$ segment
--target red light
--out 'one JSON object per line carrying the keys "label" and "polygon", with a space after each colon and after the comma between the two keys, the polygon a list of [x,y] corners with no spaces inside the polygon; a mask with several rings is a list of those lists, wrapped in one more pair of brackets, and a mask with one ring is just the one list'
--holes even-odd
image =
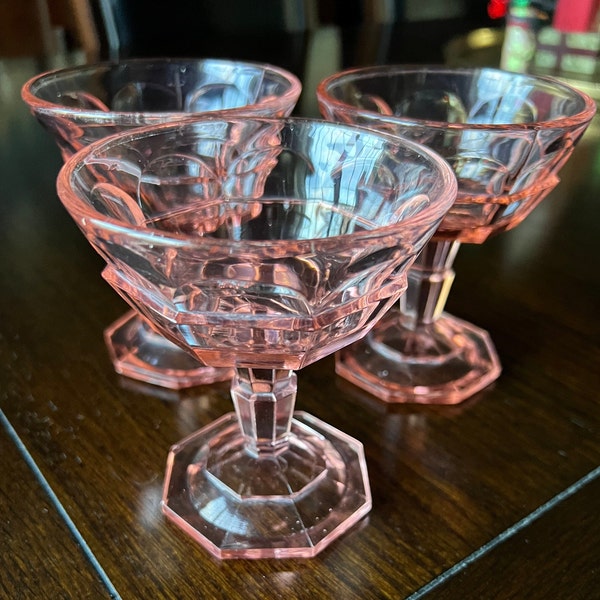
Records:
{"label": "red light", "polygon": [[487,6],[487,10],[488,14],[491,19],[498,19],[506,16],[508,8],[508,0],[490,0]]}

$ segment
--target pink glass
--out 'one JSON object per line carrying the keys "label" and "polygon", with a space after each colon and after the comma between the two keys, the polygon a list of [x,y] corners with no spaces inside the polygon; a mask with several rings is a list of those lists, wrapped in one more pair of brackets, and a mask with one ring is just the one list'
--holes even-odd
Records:
{"label": "pink glass", "polygon": [[230,390],[236,413],[228,414],[173,446],[169,455],[162,503],[164,514],[218,558],[312,557],[364,516],[372,505],[362,444],[311,415],[295,411],[296,371],[364,335],[406,288],[406,270],[437,227],[456,195],[456,179],[447,164],[424,147],[364,129],[319,121],[296,119],[201,119],[200,120],[133,131],[90,146],[66,163],[57,179],[60,198],[91,244],[107,261],[104,278],[165,337],[207,364],[236,369]]}
{"label": "pink glass", "polygon": [[[290,115],[301,92],[301,84],[295,76],[285,70],[269,65],[217,59],[135,59],[114,63],[106,63],[65,69],[37,75],[23,86],[22,97],[42,125],[52,133],[65,161],[75,152],[95,141],[117,132],[137,127],[180,120],[192,113],[216,112],[220,114],[277,117]],[[177,389],[231,379],[232,369],[200,365],[196,359],[157,333],[151,325],[134,311],[129,311],[105,330],[105,339],[112,362],[118,373],[151,384]]]}
{"label": "pink glass", "polygon": [[558,183],[558,174],[595,113],[595,105],[588,96],[553,79],[510,73],[492,69],[461,69],[389,66],[349,70],[334,75],[319,83],[317,94],[321,112],[329,120],[358,124],[410,138],[433,149],[450,163],[458,179],[458,197],[434,236],[409,272],[408,290],[397,309],[390,311],[366,338],[336,355],[336,372],[384,401],[450,404],[461,402],[497,379],[502,369],[488,332],[444,312],[445,303],[454,277],[453,262],[461,242],[482,243],[491,235],[516,227]]}

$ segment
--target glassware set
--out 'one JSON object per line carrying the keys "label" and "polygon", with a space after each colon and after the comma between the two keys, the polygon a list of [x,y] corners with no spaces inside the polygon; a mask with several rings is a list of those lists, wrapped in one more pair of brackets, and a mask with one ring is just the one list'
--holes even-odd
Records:
{"label": "glassware set", "polygon": [[[116,133],[142,126],[177,121],[195,114],[212,113],[272,117],[282,117],[291,114],[301,92],[301,83],[293,74],[271,65],[219,59],[131,59],[119,62],[80,66],[37,75],[23,86],[22,97],[40,123],[52,134],[60,149],[64,160],[91,143]],[[157,333],[155,329],[135,311],[129,311],[105,329],[105,341],[115,369],[119,374],[151,384],[176,389],[228,380],[233,375],[231,370],[204,365]]]}
{"label": "glassware set", "polygon": [[59,197],[90,243],[107,262],[103,275],[110,285],[166,337],[207,364],[235,370],[230,393],[236,409],[171,448],[164,487],[163,506],[166,515],[219,558],[311,557],[370,511],[371,499],[362,444],[314,417],[294,410],[297,370],[358,339],[375,324],[406,287],[405,272],[435,230],[456,196],[456,180],[448,164],[424,147],[377,132],[319,120],[273,119],[202,119],[141,129],[88,147],[65,165],[58,178]]}
{"label": "glassware set", "polygon": [[461,402],[496,380],[501,371],[500,362],[488,332],[443,311],[454,276],[452,264],[461,243],[483,243],[489,236],[515,227],[559,184],[558,174],[595,114],[594,100],[558,80],[491,69],[462,69],[392,66],[350,69],[333,75],[320,83],[317,93],[320,109],[327,119],[366,126],[412,139],[434,150],[451,164],[458,181],[458,197],[433,238],[410,271],[408,290],[396,310],[390,311],[378,326],[363,340],[337,353],[336,372],[386,402],[453,404]]}
{"label": "glassware set", "polygon": [[58,177],[59,198],[92,246],[107,261],[102,276],[133,309],[104,333],[117,372],[172,389],[230,379],[234,410],[171,447],[161,503],[166,516],[218,558],[312,557],[370,512],[371,494],[362,444],[306,412],[294,412],[297,370],[335,352],[337,373],[384,401],[455,404],[477,392],[500,376],[500,361],[486,331],[442,312],[453,278],[452,263],[461,242],[478,243],[521,222],[558,183],[557,174],[594,115],[595,106],[589,97],[556,80],[493,70],[389,66],[348,70],[323,80],[316,91],[324,120],[289,118],[300,93],[300,82],[291,74],[270,65],[210,60],[186,61],[163,59],[79,67],[37,76],[23,87],[23,98],[41,123],[53,133],[66,162]]}

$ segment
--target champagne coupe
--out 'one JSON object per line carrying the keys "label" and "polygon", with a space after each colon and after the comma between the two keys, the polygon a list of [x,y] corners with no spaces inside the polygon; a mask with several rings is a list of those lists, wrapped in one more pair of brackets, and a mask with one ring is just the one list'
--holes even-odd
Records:
{"label": "champagne coupe", "polygon": [[[35,76],[23,86],[22,96],[34,115],[53,135],[65,161],[75,152],[91,143],[114,133],[136,127],[180,120],[192,113],[218,112],[222,114],[279,117],[290,115],[301,92],[300,81],[289,72],[271,65],[216,59],[164,59],[136,59],[63,69]],[[104,336],[113,365],[118,373],[148,383],[174,389],[227,380],[233,375],[231,369],[200,365],[197,360],[157,333],[148,322],[133,311],[129,311],[106,329]]]}
{"label": "champagne coupe", "polygon": [[443,311],[454,276],[452,264],[461,243],[483,243],[490,235],[516,227],[559,182],[557,173],[567,160],[594,115],[595,106],[590,97],[554,79],[506,72],[495,69],[461,69],[393,66],[379,66],[345,71],[329,76],[316,89],[321,112],[329,120],[358,124],[409,138],[433,149],[450,163],[458,179],[458,197],[434,236],[408,273],[408,289],[396,310],[391,310],[366,339],[336,354],[336,372],[386,402],[457,404],[494,381],[502,371],[497,354],[487,332]]}
{"label": "champagne coupe", "polygon": [[236,409],[170,448],[162,504],[165,515],[219,558],[312,557],[370,511],[371,499],[362,444],[316,418],[295,410],[296,371],[356,340],[366,333],[406,288],[406,270],[438,226],[456,196],[456,180],[449,165],[425,147],[370,130],[320,120],[233,118],[222,119],[204,118],[134,130],[91,145],[66,162],[58,178],[58,191],[63,203],[91,244],[108,262],[103,274],[113,288],[170,340],[207,364],[235,369],[230,392]]}

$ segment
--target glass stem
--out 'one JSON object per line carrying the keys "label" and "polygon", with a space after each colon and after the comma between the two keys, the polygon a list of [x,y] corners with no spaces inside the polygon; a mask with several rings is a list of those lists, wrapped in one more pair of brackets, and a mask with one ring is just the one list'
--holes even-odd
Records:
{"label": "glass stem", "polygon": [[273,369],[237,368],[231,384],[231,394],[240,427],[246,441],[246,450],[257,456],[268,456],[285,449],[288,445],[297,389],[297,376],[292,370]]}
{"label": "glass stem", "polygon": [[419,255],[408,273],[408,289],[400,301],[401,324],[412,331],[432,323],[442,314],[455,274],[451,267],[461,243],[454,241],[430,241]]}

